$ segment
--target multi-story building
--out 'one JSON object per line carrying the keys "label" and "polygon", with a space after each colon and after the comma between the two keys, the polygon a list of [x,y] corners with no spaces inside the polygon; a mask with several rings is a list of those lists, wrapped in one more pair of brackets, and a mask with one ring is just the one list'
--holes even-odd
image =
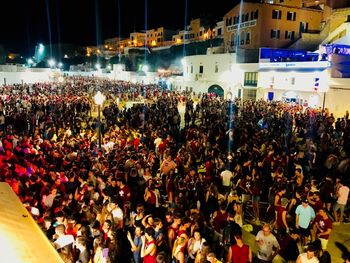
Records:
{"label": "multi-story building", "polygon": [[200,18],[195,19],[191,20],[190,25],[186,26],[185,30],[181,30],[178,34],[173,36],[172,40],[173,40],[175,44],[181,44],[185,43],[186,44],[195,41],[199,41],[206,40],[212,37],[213,33],[210,29],[206,29],[201,23],[201,22]]}
{"label": "multi-story building", "polygon": [[343,8],[349,5],[349,0],[303,0],[303,6],[306,7],[314,7],[318,6],[322,8],[323,10],[324,6],[328,6],[332,8]]}
{"label": "multi-story building", "polygon": [[183,59],[183,78],[177,78],[173,85],[174,89],[181,90],[192,91],[196,93],[215,93],[226,98],[238,97],[244,100],[256,98],[256,94],[258,77],[258,63],[236,63],[236,56],[229,53],[225,53],[221,54],[214,54],[202,55],[188,56]]}
{"label": "multi-story building", "polygon": [[224,24],[225,26],[224,21],[219,21],[218,23],[217,21],[215,28],[213,30],[213,37],[216,38],[223,38],[224,26]]}
{"label": "multi-story building", "polygon": [[165,46],[170,45],[174,42],[172,42],[172,37],[176,32],[172,30],[165,29],[164,27],[160,27],[155,29],[150,29],[146,31],[146,45],[152,47]]}
{"label": "multi-story building", "polygon": [[104,48],[110,50],[118,50],[120,40],[122,40],[118,37],[113,37],[115,38],[109,38],[104,40]]}
{"label": "multi-story building", "polygon": [[137,47],[141,47],[146,45],[145,38],[146,40],[146,33],[144,32],[132,32],[134,33],[130,33],[130,44],[129,46]]}
{"label": "multi-story building", "polygon": [[309,8],[302,7],[302,0],[266,0],[262,3],[253,3],[245,2],[242,4],[238,4],[231,9],[224,17],[225,24],[224,29],[224,42],[227,51],[234,51],[238,48],[245,49],[257,49],[260,47],[287,47],[301,37],[302,32],[319,32],[322,18],[322,10],[318,10]]}
{"label": "multi-story building", "polygon": [[131,42],[130,38],[125,38],[127,39],[122,39],[119,41],[118,48],[118,52],[123,53],[124,53],[124,49],[127,47],[131,46]]}

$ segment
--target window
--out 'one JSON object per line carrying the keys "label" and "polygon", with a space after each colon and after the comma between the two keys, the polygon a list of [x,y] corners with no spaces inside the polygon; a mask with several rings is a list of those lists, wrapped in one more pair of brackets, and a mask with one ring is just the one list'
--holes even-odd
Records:
{"label": "window", "polygon": [[291,79],[291,85],[295,85],[295,77],[291,77],[290,81]]}
{"label": "window", "polygon": [[287,14],[287,20],[290,21],[295,21],[296,19],[296,12],[292,12],[288,11]]}
{"label": "window", "polygon": [[228,22],[229,22],[228,18],[226,18],[226,26],[230,25],[229,24]]}
{"label": "window", "polygon": [[219,65],[215,64],[215,73],[218,73],[218,66]]}
{"label": "window", "polygon": [[245,21],[249,21],[249,14],[248,12],[245,16]]}
{"label": "window", "polygon": [[236,45],[235,40],[236,42],[236,37],[235,33],[232,33],[231,36],[231,46],[235,46]]}
{"label": "window", "polygon": [[249,32],[246,33],[246,38],[245,42],[246,44],[250,44],[250,37],[251,33]]}
{"label": "window", "polygon": [[203,32],[201,30],[199,34],[201,37],[203,34]]}
{"label": "window", "polygon": [[157,42],[161,42],[161,38],[157,38]]}
{"label": "window", "polygon": [[280,10],[272,10],[272,19],[281,19],[282,15],[282,11]]}
{"label": "window", "polygon": [[240,41],[241,39],[240,44],[240,45],[244,45],[245,43],[245,33],[243,30],[241,33],[241,36]]}
{"label": "window", "polygon": [[244,85],[247,86],[257,86],[258,74],[258,72],[245,72],[244,81]]}
{"label": "window", "polygon": [[199,73],[202,74],[204,70],[203,65],[200,65],[199,68]]}
{"label": "window", "polygon": [[193,73],[193,65],[191,63],[191,73]]}
{"label": "window", "polygon": [[244,89],[244,95],[243,93],[244,100],[250,100],[255,101],[256,99],[256,91],[257,93],[256,89]]}
{"label": "window", "polygon": [[273,30],[272,28],[271,33],[271,38],[274,39],[279,39],[280,37],[280,30]]}
{"label": "window", "polygon": [[255,17],[254,12],[252,11],[250,15],[252,21]]}
{"label": "window", "polygon": [[254,15],[254,19],[258,19],[259,10],[256,10]]}
{"label": "window", "polygon": [[281,3],[282,3],[285,1],[283,0],[278,1]]}
{"label": "window", "polygon": [[285,39],[295,40],[294,39],[295,35],[295,31],[285,31]]}
{"label": "window", "polygon": [[218,37],[219,36],[222,35],[222,29],[220,27],[217,32]]}
{"label": "window", "polygon": [[230,17],[229,20],[229,25],[232,25],[232,17]]}
{"label": "window", "polygon": [[308,30],[308,22],[300,22],[300,26],[299,29],[301,33],[307,32]]}

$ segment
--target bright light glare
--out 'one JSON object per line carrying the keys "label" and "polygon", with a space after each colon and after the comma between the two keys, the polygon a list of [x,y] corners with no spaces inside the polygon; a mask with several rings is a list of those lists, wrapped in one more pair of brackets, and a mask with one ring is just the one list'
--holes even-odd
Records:
{"label": "bright light glare", "polygon": [[105,99],[105,97],[99,90],[94,97],[95,104],[99,105],[100,106],[102,105]]}
{"label": "bright light glare", "polygon": [[142,71],[147,72],[148,72],[149,68],[147,65],[145,65],[142,67]]}
{"label": "bright light glare", "polygon": [[95,66],[95,68],[99,70],[100,68],[101,70],[101,66],[98,62]]}
{"label": "bright light glare", "polygon": [[43,44],[40,43],[39,46],[39,51],[38,49],[39,53],[43,53],[45,48]]}
{"label": "bright light glare", "polygon": [[32,65],[34,63],[33,59],[29,58],[27,60],[28,65]]}
{"label": "bright light glare", "polygon": [[61,68],[63,67],[63,63],[61,61],[59,64],[58,62],[58,67]]}
{"label": "bright light glare", "polygon": [[50,59],[49,58],[48,63],[50,67],[54,67],[56,64],[56,63],[54,59]]}

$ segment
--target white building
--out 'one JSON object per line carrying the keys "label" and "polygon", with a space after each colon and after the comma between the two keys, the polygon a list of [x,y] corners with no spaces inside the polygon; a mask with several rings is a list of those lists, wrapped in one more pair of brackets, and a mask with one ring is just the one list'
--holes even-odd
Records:
{"label": "white building", "polygon": [[255,100],[256,93],[258,70],[258,64],[254,63],[236,64],[235,54],[223,53],[225,54],[213,54],[189,56],[185,57],[182,61],[183,65],[183,78],[177,78],[173,84],[174,89],[192,91],[196,93],[203,93],[214,92],[221,96],[228,97],[232,96],[246,99],[250,98]]}
{"label": "white building", "polygon": [[263,62],[259,63],[259,71],[258,86],[257,99],[272,100],[277,100],[289,102],[295,102],[306,107],[311,107],[315,108],[323,106],[323,100],[324,92],[328,91],[328,83],[329,79],[328,68],[330,65],[328,61],[316,61],[312,62],[273,62],[269,63]]}

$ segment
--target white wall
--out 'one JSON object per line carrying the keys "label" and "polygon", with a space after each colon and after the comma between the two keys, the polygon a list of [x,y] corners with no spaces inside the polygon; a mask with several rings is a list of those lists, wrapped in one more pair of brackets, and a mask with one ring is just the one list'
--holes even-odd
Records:
{"label": "white wall", "polygon": [[50,74],[47,72],[0,72],[0,85],[2,85],[6,83],[7,85],[18,84],[22,84],[22,80],[24,83],[28,83],[45,82],[50,81]]}
{"label": "white wall", "polygon": [[350,111],[350,78],[341,78],[343,79],[337,78],[330,78],[329,83],[330,88],[326,95],[325,106],[327,108],[337,117],[343,117],[346,111]]}
{"label": "white wall", "polygon": [[[181,90],[186,90],[187,87],[197,93],[199,92],[206,93],[211,85],[218,85],[223,88],[226,96],[228,92],[232,92],[233,96],[238,96],[238,88],[244,88],[244,76],[245,72],[258,72],[258,64],[256,63],[235,64],[236,59],[235,54],[225,53],[223,54],[214,54],[190,56],[184,58],[183,63],[183,79],[181,80],[177,79],[174,83],[174,87],[181,87]],[[203,74],[199,73],[200,64],[203,66]],[[218,72],[216,72],[216,64],[217,66]],[[193,71],[191,73],[191,67],[193,67]]]}

